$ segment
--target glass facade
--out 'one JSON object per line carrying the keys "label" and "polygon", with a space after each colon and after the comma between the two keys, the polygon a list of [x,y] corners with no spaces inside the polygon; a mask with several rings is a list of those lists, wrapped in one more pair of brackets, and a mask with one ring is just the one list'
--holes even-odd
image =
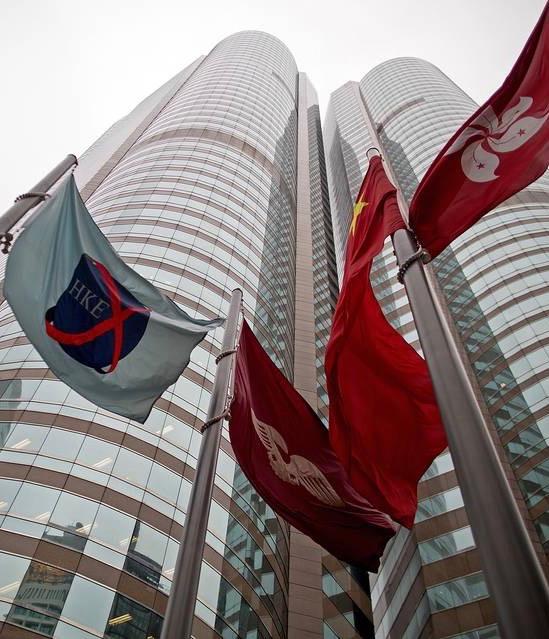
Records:
{"label": "glass facade", "polygon": [[[227,38],[156,91],[104,134],[82,157],[75,176],[92,217],[123,259],[193,316],[207,318],[226,314],[231,288],[240,287],[244,293],[244,313],[267,352],[288,378],[294,378],[296,342],[296,252],[308,241],[309,270],[314,276],[312,384],[320,417],[326,418],[325,380],[319,374],[337,287],[322,135],[316,94],[311,86],[300,118],[300,81],[294,59],[283,43],[264,32],[242,32]],[[210,333],[193,352],[190,364],[178,381],[163,394],[143,426],[98,408],[54,378],[27,340],[5,302],[0,307],[0,634],[18,632],[21,637],[159,639],[200,446],[200,429],[210,397],[223,329]],[[293,631],[288,619],[291,564],[290,529],[255,492],[234,461],[227,432],[224,426],[192,632],[198,637],[285,639]],[[328,556],[333,571],[344,570],[346,606],[317,611],[318,634],[330,622],[337,636],[373,636],[369,599],[346,568]],[[307,194],[310,237],[297,239],[298,181]],[[323,593],[319,558],[318,591],[328,602],[331,595]]]}
{"label": "glass facade", "polygon": [[[220,345],[221,330],[209,336],[193,353],[192,362],[179,380],[161,398],[144,426],[99,410],[52,377],[25,339],[5,303],[2,309],[2,453],[2,532],[23,536],[30,546],[26,558],[9,555],[27,566],[14,590],[6,621],[51,636],[158,637],[168,595],[200,443],[199,426],[206,413],[215,367],[213,360]],[[244,289],[245,312],[260,339],[287,375],[292,375],[293,335],[280,326],[293,326],[295,229],[296,66],[284,44],[266,34],[242,33],[224,40],[207,56],[171,82],[117,128],[117,145],[125,135],[130,146],[86,198],[94,219],[124,260],[191,314],[204,318],[226,313],[231,288]],[[224,636],[285,637],[287,627],[288,529],[252,490],[233,461],[228,440],[224,440],[218,466],[196,616]],[[94,179],[90,165],[101,170],[100,151],[111,148],[112,130],[82,158],[79,180],[84,193]],[[54,567],[37,560],[49,552],[54,558]]]}
{"label": "glass facade", "polygon": [[[542,562],[544,544],[547,548],[547,495],[548,485],[547,446],[549,387],[547,383],[549,355],[546,347],[548,303],[547,212],[549,179],[545,176],[488,214],[435,260],[433,266],[479,388],[485,413],[491,417],[494,436],[498,436],[516,480],[517,495],[528,511],[526,523]],[[354,197],[367,167],[366,149],[372,145],[379,148],[405,200],[409,202],[423,174],[448,138],[478,106],[440,70],[425,61],[413,58],[398,58],[378,65],[359,82],[348,82],[332,94],[325,124],[326,152],[338,264],[341,269]],[[469,578],[453,555],[464,553],[467,565],[480,567],[449,452],[437,458],[420,485],[417,523],[411,535],[402,530],[387,549],[379,576],[372,578],[372,602],[377,630],[390,637],[418,637],[424,632],[435,632],[435,636],[498,636],[490,601],[478,605],[477,612],[485,621],[484,626],[471,614],[470,627],[462,626],[448,634],[449,607],[436,603],[437,583],[456,584],[445,591],[466,593],[455,597],[452,607],[472,604],[483,587],[487,598],[483,576]],[[373,288],[388,319],[419,352],[420,345],[404,290],[397,282],[395,261],[389,241],[372,269]],[[387,585],[411,569],[418,550],[423,565],[404,600]],[[385,619],[392,608],[394,620],[389,628]]]}

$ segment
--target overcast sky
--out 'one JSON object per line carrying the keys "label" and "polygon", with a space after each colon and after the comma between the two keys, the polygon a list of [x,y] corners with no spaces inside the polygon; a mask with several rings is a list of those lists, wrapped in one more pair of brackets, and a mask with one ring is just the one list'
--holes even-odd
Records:
{"label": "overcast sky", "polygon": [[129,0],[0,0],[0,131],[1,135],[0,212],[8,208],[16,195],[28,189],[68,153],[80,154],[105,130],[151,92],[201,54],[206,54],[219,40],[236,31],[254,29],[267,31],[282,39],[294,55],[300,70],[307,72],[318,91],[323,113],[331,92],[348,80],[358,80],[377,63],[396,56],[419,56],[437,65],[478,102],[483,102],[503,81],[542,11],[544,0]]}

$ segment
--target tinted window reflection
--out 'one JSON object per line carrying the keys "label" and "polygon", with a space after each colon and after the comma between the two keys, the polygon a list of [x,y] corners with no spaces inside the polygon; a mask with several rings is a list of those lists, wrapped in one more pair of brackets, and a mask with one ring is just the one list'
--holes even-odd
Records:
{"label": "tinted window reflection", "polygon": [[113,470],[113,474],[122,479],[131,483],[142,487],[146,486],[152,464],[152,461],[125,449],[121,448]]}
{"label": "tinted window reflection", "polygon": [[104,637],[111,639],[160,639],[161,621],[160,617],[148,609],[132,601],[127,598],[117,594],[113,603],[105,631]]}
{"label": "tinted window reflection", "polygon": [[126,515],[102,505],[99,508],[90,536],[92,538],[100,541],[115,548],[119,551],[124,551],[128,548],[135,523],[134,519]]}
{"label": "tinted window reflection", "polygon": [[0,479],[0,515],[8,511],[18,491],[21,486],[21,482],[17,481],[10,480],[4,479]]}
{"label": "tinted window reflection", "polygon": [[11,600],[16,597],[17,593],[27,571],[31,559],[29,559],[6,553],[0,553],[0,564],[2,568],[0,572],[0,593],[3,599]]}
{"label": "tinted window reflection", "polygon": [[47,434],[49,429],[43,427],[26,424],[18,424],[12,431],[5,444],[5,448],[27,452],[37,452],[40,448]]}
{"label": "tinted window reflection", "polygon": [[[11,623],[52,636],[57,622],[57,618],[60,614],[73,580],[73,574],[36,562],[32,562],[19,588],[17,595],[14,600],[14,604],[8,616],[7,620]],[[37,613],[36,609],[41,610],[44,614]],[[34,610],[27,608],[27,606],[32,606]]]}
{"label": "tinted window reflection", "polygon": [[62,611],[63,616],[68,619],[76,621],[80,625],[102,635],[105,629],[114,596],[114,592],[91,582],[76,575]]}
{"label": "tinted window reflection", "polygon": [[117,446],[91,437],[87,437],[84,442],[76,460],[79,463],[107,473],[111,470],[119,449]]}
{"label": "tinted window reflection", "polygon": [[168,540],[166,536],[150,527],[140,521],[137,521],[132,535],[124,569],[150,584],[158,586]]}
{"label": "tinted window reflection", "polygon": [[44,538],[51,542],[58,543],[79,550],[83,549],[90,534],[99,505],[84,498],[67,493],[62,493],[50,518],[50,522],[61,528],[48,528],[44,534]]}

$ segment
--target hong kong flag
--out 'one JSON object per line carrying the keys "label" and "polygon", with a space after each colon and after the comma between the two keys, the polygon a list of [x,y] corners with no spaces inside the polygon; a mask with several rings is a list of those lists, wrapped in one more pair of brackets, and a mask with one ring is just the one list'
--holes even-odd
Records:
{"label": "hong kong flag", "polygon": [[239,465],[259,495],[283,518],[341,560],[376,571],[386,543],[394,535],[395,529],[389,518],[377,510],[351,487],[344,469],[331,449],[327,431],[311,408],[273,364],[253,334],[248,325],[244,322],[238,348],[233,403],[231,409],[230,434],[232,447]]}
{"label": "hong kong flag", "polygon": [[372,290],[370,275],[373,258],[380,252],[387,237],[405,226],[397,205],[395,187],[388,181],[380,157],[371,160],[356,202],[348,242],[343,283],[334,316],[325,361],[329,399],[330,440],[355,489],[377,508],[408,528],[412,527],[417,506],[417,483],[433,460],[447,445],[426,363],[419,355],[387,321]]}
{"label": "hong kong flag", "polygon": [[410,206],[410,224],[425,249],[434,257],[487,212],[541,176],[547,169],[549,162],[549,8],[548,4],[513,68],[503,84],[496,92],[450,139],[429,168],[418,187]]}

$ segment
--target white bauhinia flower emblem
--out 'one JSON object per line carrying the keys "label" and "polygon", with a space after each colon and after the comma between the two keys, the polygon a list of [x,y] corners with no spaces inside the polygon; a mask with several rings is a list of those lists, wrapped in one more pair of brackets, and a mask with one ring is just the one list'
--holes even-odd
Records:
{"label": "white bauhinia flower emblem", "polygon": [[520,117],[533,105],[533,99],[529,97],[520,97],[518,103],[509,109],[499,118],[494,112],[491,106],[487,106],[481,114],[462,132],[444,155],[449,155],[457,152],[465,147],[461,157],[461,165],[466,177],[475,182],[486,182],[494,180],[500,177],[494,173],[500,162],[497,153],[507,153],[519,148],[539,131],[549,116],[549,113],[540,118],[530,116],[526,117]]}
{"label": "white bauhinia flower emblem", "polygon": [[[270,464],[274,472],[280,479],[293,485],[301,485],[322,503],[335,507],[341,507],[345,505],[326,477],[314,463],[300,455],[288,455],[288,447],[282,435],[275,428],[257,419],[252,410],[251,415],[257,435],[267,451]],[[289,461],[284,460],[284,456],[289,456]]]}

